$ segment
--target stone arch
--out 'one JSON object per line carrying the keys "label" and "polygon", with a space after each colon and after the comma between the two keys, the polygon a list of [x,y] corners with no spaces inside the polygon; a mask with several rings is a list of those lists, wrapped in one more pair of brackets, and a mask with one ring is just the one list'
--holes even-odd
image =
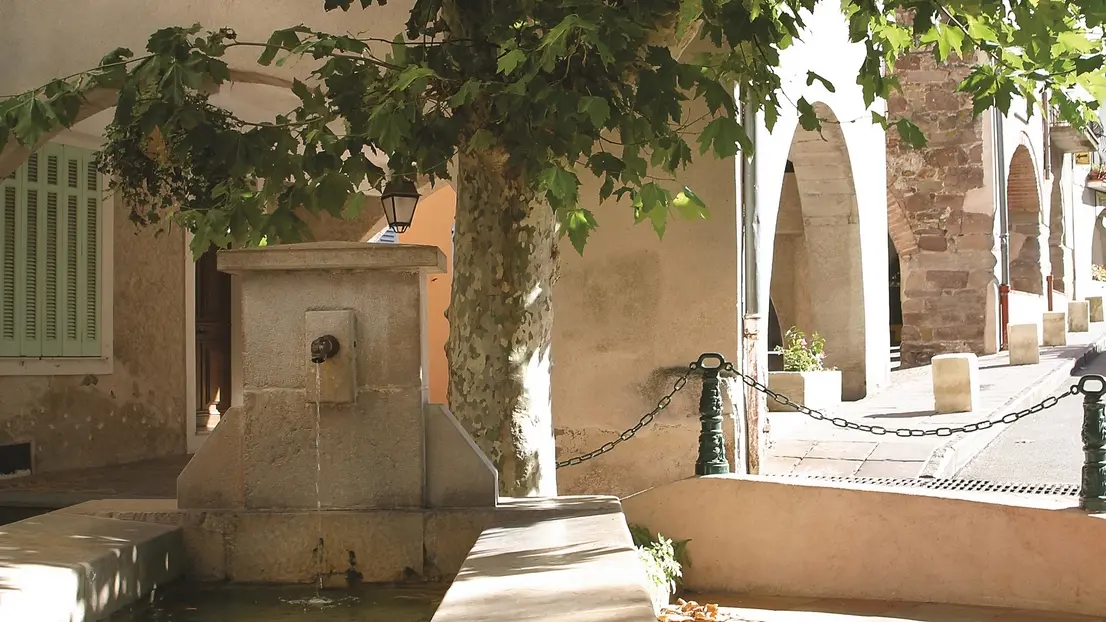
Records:
{"label": "stone arch", "polygon": [[1038,295],[1044,294],[1045,281],[1041,241],[1044,218],[1037,181],[1036,166],[1029,150],[1025,145],[1019,145],[1014,151],[1009,165],[1007,187],[1007,206],[1010,241],[1011,273],[1010,277],[1012,289]]}
{"label": "stone arch", "polygon": [[914,233],[902,204],[890,188],[886,192],[887,208],[887,218],[889,235],[894,244],[895,249],[900,258],[905,258],[914,254],[918,249],[917,237]]}
{"label": "stone arch", "polygon": [[844,136],[832,110],[822,102],[814,105],[818,116],[826,120],[821,133],[797,129],[791,143],[788,166],[783,177],[775,231],[770,290],[770,296],[784,332],[793,325],[807,334],[817,332],[826,338],[826,364],[842,370],[843,396],[847,399],[858,399],[866,394],[866,334],[859,217],[852,166]]}

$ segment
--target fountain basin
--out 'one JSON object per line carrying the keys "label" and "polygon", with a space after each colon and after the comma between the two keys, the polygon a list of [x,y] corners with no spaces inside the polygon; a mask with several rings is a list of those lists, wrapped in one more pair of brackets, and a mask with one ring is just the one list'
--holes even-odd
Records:
{"label": "fountain basin", "polygon": [[236,622],[429,622],[446,589],[444,585],[386,586],[370,586],[338,592],[329,591],[318,594],[313,588],[296,586],[251,586],[220,584],[186,584],[172,586],[160,592],[153,601],[135,605],[110,617],[107,622],[221,622],[232,620]]}

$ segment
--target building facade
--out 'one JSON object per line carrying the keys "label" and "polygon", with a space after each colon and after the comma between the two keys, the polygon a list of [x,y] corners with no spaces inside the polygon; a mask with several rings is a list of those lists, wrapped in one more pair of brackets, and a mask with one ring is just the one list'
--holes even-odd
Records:
{"label": "building facade", "polygon": [[[769,367],[769,350],[789,327],[826,336],[828,363],[842,370],[844,396],[856,400],[888,384],[893,343],[901,340],[903,364],[923,364],[935,353],[953,351],[993,352],[1001,345],[1001,284],[1010,283],[1010,320],[1039,321],[1050,279],[1058,297],[1078,297],[1091,277],[1090,261],[1101,217],[1074,154],[1095,149],[1091,142],[1036,115],[972,118],[968,99],[952,93],[967,65],[933,66],[923,53],[899,63],[905,94],[886,103],[888,115],[910,114],[931,140],[924,150],[910,150],[872,121],[854,77],[864,51],[849,42],[846,22],[834,3],[819,3],[800,42],[784,52],[781,70],[785,102],[807,97],[825,122],[821,133],[802,130],[793,107],[784,110],[772,131],[751,117],[757,154],[751,160],[698,159],[681,178],[711,207],[709,221],[671,223],[662,242],[649,228],[636,226],[626,205],[590,205],[602,222],[582,258],[566,246],[556,287],[552,385],[556,441],[561,458],[595,448],[637,423],[704,351],[742,362],[747,316],[758,316],[765,325],[755,344],[761,369]],[[138,229],[127,218],[130,208],[91,190],[104,187],[80,163],[100,146],[113,101],[110,93],[93,96],[80,124],[56,136],[36,157],[11,147],[0,152],[1,258],[0,355],[0,476],[111,464],[195,451],[242,391],[236,282],[215,270],[214,255],[192,258],[185,231]],[[273,29],[301,22],[325,31],[401,32],[409,6],[397,2],[365,12],[324,14],[314,3],[280,0],[261,11],[250,1],[143,4],[66,3],[64,11],[43,11],[41,0],[7,0],[0,10],[0,38],[7,62],[0,63],[0,92],[15,93],[92,66],[108,51],[122,44],[140,50],[147,34],[163,26],[195,23],[233,27],[243,39],[265,39]],[[558,473],[561,492],[627,493],[692,475],[698,432],[698,386],[693,381],[651,425],[617,451]],[[213,99],[248,120],[268,119],[298,104],[287,88],[311,69],[303,63],[259,70],[251,53],[231,57],[232,80]],[[452,256],[453,190],[427,188],[412,227],[399,242],[435,244]],[[448,273],[430,285],[428,323],[431,352],[426,381],[431,401],[445,401]],[[311,219],[316,239],[370,241],[385,227],[380,211],[367,210],[356,220]],[[745,435],[741,386],[728,388],[729,457],[739,471],[748,461],[735,437]],[[834,93],[806,79],[810,70],[837,86]],[[1010,270],[1004,271],[1002,240],[1009,231]],[[580,196],[594,198],[599,184],[586,180]],[[69,187],[69,161],[77,162],[76,188]]]}

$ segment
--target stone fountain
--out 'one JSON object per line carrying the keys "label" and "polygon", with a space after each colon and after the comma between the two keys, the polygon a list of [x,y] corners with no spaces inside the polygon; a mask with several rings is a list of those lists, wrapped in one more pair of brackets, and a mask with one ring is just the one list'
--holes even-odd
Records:
{"label": "stone fountain", "polygon": [[343,587],[359,583],[453,580],[433,617],[434,622],[601,619],[655,621],[653,593],[633,545],[618,500],[610,497],[498,498],[497,472],[446,408],[427,403],[425,297],[428,274],[444,272],[445,257],[437,247],[343,243],[318,243],[221,252],[218,267],[240,279],[243,403],[230,409],[178,478],[178,499],[108,499],[92,501],[5,527],[0,534],[0,620],[93,621],[148,597],[155,588],[178,579]]}
{"label": "stone fountain", "polygon": [[178,479],[178,511],[185,514],[185,540],[199,578],[272,583],[320,582],[333,585],[356,581],[377,582],[451,575],[497,510],[497,472],[446,408],[427,403],[427,349],[424,336],[427,274],[444,272],[445,257],[437,247],[337,242],[290,245],[219,253],[219,269],[238,277],[241,288],[243,401],[226,415]]}

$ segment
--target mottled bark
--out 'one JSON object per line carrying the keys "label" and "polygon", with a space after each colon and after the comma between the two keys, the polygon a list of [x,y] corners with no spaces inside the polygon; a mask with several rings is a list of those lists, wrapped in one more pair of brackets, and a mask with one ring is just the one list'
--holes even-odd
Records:
{"label": "mottled bark", "polygon": [[520,173],[508,167],[502,154],[494,152],[459,156],[456,179],[457,201],[454,245],[452,299],[449,311],[450,332],[446,350],[450,369],[449,406],[498,469],[502,493],[513,496],[556,495],[555,454],[552,430],[550,383],[550,346],[553,314],[551,292],[556,267],[555,224],[553,212],[530,191]]}

